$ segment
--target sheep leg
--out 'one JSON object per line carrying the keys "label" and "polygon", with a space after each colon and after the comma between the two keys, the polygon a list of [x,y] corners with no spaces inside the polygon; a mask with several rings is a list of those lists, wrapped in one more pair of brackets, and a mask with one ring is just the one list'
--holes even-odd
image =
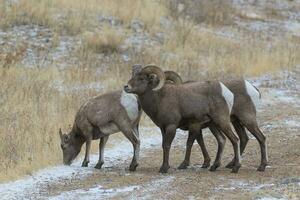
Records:
{"label": "sheep leg", "polygon": [[135,171],[138,165],[139,154],[140,148],[140,141],[138,137],[136,136],[134,131],[131,126],[130,119],[129,121],[128,117],[121,117],[115,120],[116,124],[120,130],[131,143],[132,143],[134,151],[133,157],[129,168],[130,171]]}
{"label": "sheep leg", "polygon": [[101,138],[99,144],[99,158],[98,162],[95,167],[97,169],[101,169],[101,168],[104,163],[104,149],[107,141],[109,137],[110,136],[105,136]]}
{"label": "sheep leg", "polygon": [[196,135],[195,132],[189,131],[188,136],[188,138],[186,144],[186,150],[185,157],[183,161],[178,168],[179,169],[187,169],[187,168],[190,164],[190,159],[191,151],[193,144],[196,139]]}
{"label": "sheep leg", "polygon": [[[249,138],[246,132],[245,128],[238,120],[234,120],[233,122],[232,120],[232,123],[239,137],[240,141],[240,154],[242,155],[246,146],[248,142]],[[226,168],[232,168],[234,165],[234,161],[235,163],[234,159],[226,165]]]}
{"label": "sheep leg", "polygon": [[87,167],[89,162],[89,157],[91,145],[91,138],[88,138],[86,141],[86,148],[85,155],[84,159],[82,163],[82,167]]}
{"label": "sheep leg", "polygon": [[204,163],[202,164],[202,168],[208,168],[210,166],[210,162],[211,160],[206,148],[203,138],[202,130],[200,129],[198,134],[196,135],[196,139],[201,149],[204,159]]}
{"label": "sheep leg", "polygon": [[216,170],[220,165],[221,167],[221,161],[222,153],[223,153],[226,141],[226,139],[224,135],[218,129],[215,125],[210,125],[209,128],[210,130],[213,134],[217,140],[218,146],[217,154],[213,165],[210,167],[210,171],[216,171]]}
{"label": "sheep leg", "polygon": [[162,132],[163,142],[162,146],[163,148],[163,163],[159,171],[161,173],[167,173],[168,169],[170,168],[169,161],[169,154],[172,142],[175,136],[176,132],[176,125],[170,125],[166,127],[165,131]]}
{"label": "sheep leg", "polygon": [[188,135],[188,139],[186,145],[186,152],[185,157],[183,161],[178,168],[179,169],[186,169],[190,164],[190,160],[191,150],[194,142],[196,139],[201,149],[204,159],[204,163],[202,164],[202,168],[206,168],[209,167],[210,163],[210,157],[208,153],[203,139],[202,131],[200,128],[199,132],[194,130],[190,130]]}
{"label": "sheep leg", "polygon": [[139,124],[136,125],[136,127],[135,125],[133,129],[135,134],[138,139],[139,137]]}
{"label": "sheep leg", "polygon": [[255,121],[249,124],[245,124],[246,128],[248,129],[250,133],[254,135],[254,136],[258,141],[260,145],[261,153],[261,163],[259,167],[256,169],[259,171],[265,171],[265,169],[267,165],[268,161],[267,150],[266,142],[266,138],[261,131],[258,126],[256,120]]}
{"label": "sheep leg", "polygon": [[229,119],[227,123],[223,121],[223,124],[221,120],[220,122],[222,123],[216,123],[219,127],[222,132],[227,136],[232,144],[234,152],[234,158],[235,162],[233,167],[232,169],[232,173],[237,173],[240,167],[241,167],[240,160],[239,140],[239,139],[234,133],[231,128]]}

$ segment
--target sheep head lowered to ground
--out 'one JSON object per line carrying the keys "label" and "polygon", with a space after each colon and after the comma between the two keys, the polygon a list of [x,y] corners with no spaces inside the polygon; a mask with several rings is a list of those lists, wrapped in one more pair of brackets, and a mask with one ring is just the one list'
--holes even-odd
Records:
{"label": "sheep head lowered to ground", "polygon": [[124,86],[125,92],[134,93],[138,95],[139,101],[144,111],[161,130],[163,138],[163,153],[164,151],[163,163],[159,171],[164,173],[168,171],[169,167],[169,151],[177,129],[183,125],[188,127],[188,129],[192,129],[194,124],[203,124],[212,122],[219,129],[225,133],[232,143],[235,154],[235,163],[232,171],[237,173],[240,166],[239,159],[239,152],[238,139],[231,129],[230,122],[230,112],[233,102],[233,95],[221,82],[198,82],[178,85],[170,84],[165,84],[165,74],[160,68],[154,65],[148,65],[133,73],[133,77],[128,81],[128,85]]}
{"label": "sheep head lowered to ground", "polygon": [[72,130],[67,134],[62,134],[61,129],[59,133],[61,140],[61,146],[63,153],[63,160],[64,164],[70,165],[71,163],[79,153],[83,144],[86,143],[85,157],[82,164],[83,167],[88,166],[89,160],[89,154],[92,140],[100,139],[99,148],[99,160],[95,167],[96,168],[100,169],[104,162],[104,148],[110,134],[112,134],[121,131],[132,144],[134,149],[134,155],[129,170],[134,171],[138,165],[139,150],[140,146],[138,127],[141,114],[141,109],[138,103],[137,98],[134,94],[129,94],[124,91],[114,91],[94,97],[88,100],[81,106],[76,115]]}
{"label": "sheep head lowered to ground", "polygon": [[75,139],[74,136],[75,136],[72,132],[64,134],[62,132],[60,128],[59,131],[61,142],[61,148],[63,152],[63,163],[66,165],[70,165],[80,152],[82,146],[84,142],[83,138],[81,141],[79,138]]}

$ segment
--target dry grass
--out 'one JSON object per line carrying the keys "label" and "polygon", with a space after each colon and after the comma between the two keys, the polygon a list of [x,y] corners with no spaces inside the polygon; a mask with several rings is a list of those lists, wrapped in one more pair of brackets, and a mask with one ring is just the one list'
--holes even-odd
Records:
{"label": "dry grass", "polygon": [[228,0],[203,0],[199,1],[189,0],[167,0],[167,7],[169,8],[171,15],[176,18],[188,18],[192,19],[195,23],[203,23],[217,25],[232,24],[235,10],[231,5],[232,1]]}
{"label": "dry grass", "polygon": [[87,50],[91,50],[96,53],[103,53],[107,55],[107,54],[118,53],[120,50],[120,48],[124,41],[124,36],[119,33],[114,29],[109,26],[104,26],[101,31],[93,33],[89,32],[84,34],[83,48],[86,48]]}
{"label": "dry grass", "polygon": [[0,26],[5,27],[16,25],[33,24],[46,26],[57,32],[65,32],[71,35],[77,34],[87,30],[93,30],[99,26],[99,17],[103,15],[112,16],[116,17],[118,20],[126,26],[130,23],[132,19],[139,19],[144,23],[147,29],[150,29],[156,26],[159,26],[160,17],[167,15],[168,9],[160,4],[160,1],[156,0],[124,0],[120,1],[116,0],[101,0],[101,2],[94,0],[88,0],[84,1],[76,0],[47,0],[43,1],[37,0],[20,0],[15,3],[9,3],[5,0],[0,0],[0,17],[1,19]]}
{"label": "dry grass", "polygon": [[297,53],[300,49],[300,45],[296,43],[292,37],[287,37],[286,40],[278,40],[274,39],[272,42],[259,39],[259,35],[250,35],[240,40],[237,40],[222,36],[208,30],[200,30],[196,25],[189,21],[179,20],[176,24],[174,30],[164,44],[164,50],[169,53],[177,56],[171,59],[165,59],[163,64],[166,66],[177,66],[177,70],[188,79],[198,80],[204,77],[211,78],[226,76],[247,76],[260,75],[266,73],[274,72],[280,69],[289,69],[300,63],[300,55]]}
{"label": "dry grass", "polygon": [[[130,74],[130,65],[138,63],[146,64],[155,63],[165,68],[177,71],[182,75],[184,80],[199,80],[215,78],[258,75],[275,71],[282,68],[289,69],[300,63],[300,51],[299,38],[287,37],[283,40],[264,41],[256,35],[248,35],[240,40],[234,40],[206,30],[199,30],[198,22],[203,22],[217,25],[230,23],[231,17],[231,8],[226,6],[222,9],[215,12],[218,7],[215,3],[220,1],[212,1],[203,7],[197,7],[206,0],[193,8],[192,1],[185,1],[183,9],[177,7],[181,1],[137,0],[124,0],[120,1],[102,0],[100,6],[98,0],[47,0],[43,1],[33,0],[20,0],[17,4],[7,5],[5,0],[0,0],[0,25],[4,27],[25,24],[36,24],[48,27],[54,31],[54,46],[58,44],[61,33],[65,32],[72,35],[80,33],[83,37],[81,45],[75,52],[78,59],[78,65],[61,71],[55,66],[50,66],[45,69],[34,68],[30,69],[19,66],[25,49],[21,46],[9,53],[2,54],[0,50],[0,71],[0,166],[1,170],[0,181],[12,179],[25,174],[30,174],[33,170],[61,162],[61,155],[57,131],[60,126],[65,130],[73,121],[75,113],[81,104],[88,98],[97,94],[97,90],[88,86],[94,83],[101,83],[103,87],[102,93],[108,90],[119,89],[127,81]],[[145,25],[145,31],[152,32],[158,29],[165,32],[167,37],[162,45],[145,49],[140,53],[133,52],[129,53],[130,61],[124,62],[119,50],[127,36],[125,31],[119,33],[117,28],[127,28],[132,19],[140,19]],[[173,30],[165,30],[160,27],[160,17],[172,14],[175,20]],[[122,22],[120,27],[108,26],[107,22],[99,23],[98,15],[112,15]],[[204,16],[202,12],[196,13],[197,8],[209,13]],[[175,8],[166,6],[170,3],[175,3]],[[190,17],[187,16],[190,10]]]}
{"label": "dry grass", "polygon": [[[0,121],[0,166],[1,170],[0,175],[0,181],[11,180],[26,174],[31,174],[34,170],[62,162],[62,156],[58,132],[60,126],[65,132],[69,127],[69,125],[73,123],[74,117],[81,104],[89,98],[109,90],[120,89],[127,80],[130,74],[129,70],[131,64],[125,65],[122,62],[121,57],[115,56],[109,68],[104,72],[98,72],[96,68],[75,67],[61,70],[54,66],[50,66],[47,68],[25,68],[15,63],[6,68],[0,67]],[[97,151],[97,147],[93,149]]]}
{"label": "dry grass", "polygon": [[53,22],[50,17],[51,11],[52,11],[51,6],[51,1],[38,1],[30,0],[26,1],[22,0],[17,3],[15,3],[12,1],[1,0],[0,3],[0,9],[2,12],[0,13],[1,21],[1,25],[5,27],[8,26],[14,25],[33,24],[41,25],[50,26]]}
{"label": "dry grass", "polygon": [[[242,44],[233,44],[229,41],[206,35],[206,39],[198,38],[201,48],[187,39],[184,46],[176,48],[170,43],[165,44],[168,49],[179,56],[176,60],[171,59],[165,60],[158,51],[151,51],[139,56],[132,55],[132,60],[125,64],[120,55],[112,56],[106,69],[99,74],[96,68],[75,67],[60,71],[55,67],[50,67],[46,69],[28,69],[13,65],[8,68],[0,68],[0,94],[1,98],[0,105],[0,131],[0,165],[1,169],[0,181],[12,179],[25,174],[29,174],[36,169],[62,162],[57,131],[60,126],[65,130],[73,122],[74,116],[78,108],[86,99],[99,93],[95,89],[87,87],[91,83],[102,83],[104,88],[101,94],[107,90],[119,89],[128,80],[130,73],[130,66],[134,63],[150,63],[154,61],[166,69],[172,69],[181,73],[185,80],[191,79],[198,80],[202,78],[214,77],[218,74],[251,74],[262,73],[266,71],[273,71],[277,67],[286,66],[290,61],[290,66],[299,61],[294,50],[284,51],[289,47],[275,44],[270,52],[260,46],[242,46]],[[204,63],[200,64],[198,56],[204,52],[208,55]],[[96,57],[90,57],[89,62],[99,62]],[[195,54],[188,54],[184,51],[195,51]],[[202,73],[206,70],[209,77]]]}
{"label": "dry grass", "polygon": [[58,127],[66,128],[68,124],[72,123],[76,111],[81,103],[90,96],[97,94],[92,90],[85,90],[78,92],[70,90],[62,90],[66,92],[59,92],[60,82],[63,81],[62,87],[69,88],[75,84],[82,84],[98,79],[91,71],[87,71],[72,69],[65,71],[60,71],[56,68],[42,69],[25,69],[17,66],[7,69],[1,68],[0,71],[0,111],[1,109],[0,118],[1,122],[0,129],[0,165],[1,169],[0,180],[11,179],[26,174],[30,174],[33,170],[53,164],[61,161],[61,154],[59,146]]}

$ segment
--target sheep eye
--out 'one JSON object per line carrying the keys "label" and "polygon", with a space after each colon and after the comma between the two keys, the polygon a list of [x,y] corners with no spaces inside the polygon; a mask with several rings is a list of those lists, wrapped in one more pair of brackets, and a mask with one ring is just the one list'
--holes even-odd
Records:
{"label": "sheep eye", "polygon": [[69,137],[67,135],[64,139],[64,143],[68,143],[69,139]]}

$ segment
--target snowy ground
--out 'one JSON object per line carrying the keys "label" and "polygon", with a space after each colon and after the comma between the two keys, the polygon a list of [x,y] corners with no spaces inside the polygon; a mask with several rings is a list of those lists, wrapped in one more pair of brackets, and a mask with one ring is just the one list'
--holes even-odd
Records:
{"label": "snowy ground", "polygon": [[[74,178],[72,177],[82,178],[87,176],[96,170],[92,167],[98,162],[98,155],[91,155],[90,166],[86,168],[81,168],[81,159],[77,159],[71,166],[66,166],[62,165],[41,170],[28,177],[16,181],[3,184],[0,184],[0,194],[3,199],[49,199],[46,193],[40,191],[49,184],[59,181]],[[112,197],[118,193],[129,192],[139,187],[138,186],[134,186],[118,188],[103,189],[101,185],[98,185],[87,190],[76,190],[68,191],[56,196],[51,197],[51,199],[65,199],[67,198],[72,199],[79,196],[79,199],[98,199],[102,197]],[[124,141],[109,149],[105,150],[105,167],[112,168],[116,165],[121,164],[127,168],[127,164],[126,160],[130,159],[132,155],[132,146],[128,141]],[[141,149],[145,150],[154,146],[157,147],[161,142],[161,137],[157,128],[141,128],[140,132],[148,132],[147,136],[144,135],[141,139]],[[125,167],[123,168],[121,174],[126,175]]]}
{"label": "snowy ground", "polygon": [[[300,151],[299,147],[300,139],[300,72],[299,67],[285,78],[285,72],[276,76],[267,76],[251,81],[261,89],[263,98],[259,111],[259,118],[260,126],[267,138],[270,163],[265,173],[256,172],[260,157],[260,152],[255,138],[249,135],[250,140],[243,157],[241,171],[237,174],[232,174],[224,166],[232,157],[231,145],[227,142],[223,158],[223,166],[216,172],[212,173],[205,169],[200,169],[202,156],[199,152],[199,147],[195,144],[193,150],[191,166],[186,170],[178,170],[174,167],[179,165],[183,158],[187,135],[183,132],[179,131],[174,141],[170,157],[171,168],[168,174],[164,175],[158,173],[162,158],[161,143],[161,136],[158,128],[150,127],[142,127],[140,131],[141,143],[141,156],[140,165],[134,173],[129,172],[128,168],[132,155],[132,146],[125,138],[121,143],[112,141],[113,145],[105,150],[105,163],[103,169],[97,170],[92,167],[97,163],[98,155],[93,155],[89,168],[80,168],[81,157],[70,166],[57,166],[41,170],[28,177],[12,182],[1,184],[0,189],[1,199],[11,200],[16,199],[51,199],[55,200],[66,199],[199,199],[255,199],[300,199]],[[209,132],[205,131],[205,140],[212,159],[216,151],[216,142]]]}

